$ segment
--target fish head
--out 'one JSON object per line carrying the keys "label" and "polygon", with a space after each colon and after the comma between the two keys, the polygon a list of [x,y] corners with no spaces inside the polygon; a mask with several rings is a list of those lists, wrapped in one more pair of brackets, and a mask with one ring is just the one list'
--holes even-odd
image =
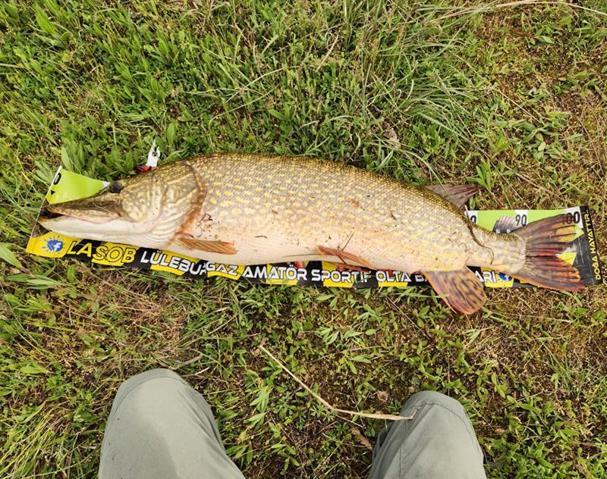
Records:
{"label": "fish head", "polygon": [[[163,210],[170,207],[166,203],[167,195],[175,198],[175,193],[162,177],[151,172],[115,181],[111,183],[95,195],[87,198],[49,205],[41,212],[38,222],[46,229],[72,237],[133,244],[154,247],[149,241],[144,240],[162,222]],[[171,228],[163,228],[168,235],[172,234]]]}

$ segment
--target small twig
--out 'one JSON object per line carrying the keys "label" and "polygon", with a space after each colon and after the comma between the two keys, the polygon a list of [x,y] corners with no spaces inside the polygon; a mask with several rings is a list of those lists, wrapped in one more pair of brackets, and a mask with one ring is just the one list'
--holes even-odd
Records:
{"label": "small twig", "polygon": [[323,57],[319,63],[316,69],[316,72],[318,72],[325,62],[328,59],[334,48],[339,39],[339,35],[336,35],[335,39],[325,55]]}
{"label": "small twig", "polygon": [[204,353],[200,352],[199,354],[173,367],[174,370],[180,369],[193,363],[196,362],[204,357]]}
{"label": "small twig", "polygon": [[483,13],[492,12],[490,11],[511,7],[541,5],[555,5],[571,7],[571,8],[578,9],[602,16],[607,16],[607,13],[594,9],[571,3],[560,1],[549,1],[527,0],[520,0],[504,3],[482,4],[468,8],[464,7],[447,15],[438,18],[440,20],[468,14]]}
{"label": "small twig", "polygon": [[398,421],[401,420],[411,420],[415,415],[406,416],[378,413],[366,413],[338,408],[333,406],[312,390],[283,364],[269,351],[261,344],[258,348],[267,355],[298,383],[302,387],[324,406],[331,411],[338,413],[374,419]]}

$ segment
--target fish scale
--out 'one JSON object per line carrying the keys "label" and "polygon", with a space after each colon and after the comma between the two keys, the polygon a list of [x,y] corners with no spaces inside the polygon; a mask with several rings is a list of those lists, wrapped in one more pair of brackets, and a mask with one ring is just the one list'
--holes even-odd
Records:
{"label": "fish scale", "polygon": [[[206,197],[202,210],[214,220],[190,232],[196,238],[234,242],[238,253],[229,260],[241,263],[287,261],[296,254],[306,255],[310,258],[321,259],[317,252],[318,246],[343,249],[381,268],[415,271],[428,269],[447,270],[462,268],[472,252],[470,247],[460,247],[446,255],[432,253],[436,250],[451,248],[454,235],[462,246],[473,244],[468,224],[462,213],[438,195],[357,169],[330,162],[290,157],[264,157],[256,155],[213,155],[188,160],[205,179]],[[273,250],[263,255],[263,242],[256,238],[263,229]],[[261,182],[267,196],[255,192]],[[229,258],[214,258],[223,261]]]}

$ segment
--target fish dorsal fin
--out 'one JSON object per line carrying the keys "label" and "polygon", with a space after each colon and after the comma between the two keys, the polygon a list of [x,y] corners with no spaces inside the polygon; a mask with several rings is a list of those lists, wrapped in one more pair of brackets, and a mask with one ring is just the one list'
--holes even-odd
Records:
{"label": "fish dorsal fin", "polygon": [[463,185],[455,185],[446,184],[442,185],[428,185],[424,187],[441,196],[455,205],[459,208],[463,208],[471,197],[479,191],[480,187],[476,185],[465,184]]}
{"label": "fish dorsal fin", "polygon": [[203,240],[183,235],[177,238],[174,242],[175,244],[194,250],[230,255],[233,255],[237,253],[233,243],[219,240]]}
{"label": "fish dorsal fin", "polygon": [[482,307],[486,300],[485,294],[482,283],[474,273],[467,268],[461,270],[451,271],[441,271],[423,272],[426,278],[437,293],[454,311],[465,314],[472,314],[478,311]]}
{"label": "fish dorsal fin", "polygon": [[515,218],[508,216],[503,216],[498,219],[493,228],[493,231],[497,233],[509,233],[520,228],[520,226],[517,222]]}

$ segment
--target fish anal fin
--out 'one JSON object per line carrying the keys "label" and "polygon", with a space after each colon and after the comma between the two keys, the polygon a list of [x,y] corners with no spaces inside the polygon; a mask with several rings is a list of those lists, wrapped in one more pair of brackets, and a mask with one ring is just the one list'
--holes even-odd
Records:
{"label": "fish anal fin", "polygon": [[339,258],[344,264],[349,266],[356,265],[371,269],[371,267],[367,261],[360,257],[356,255],[339,248],[333,248],[322,246],[317,246],[318,251],[320,255],[327,256],[331,256]]}
{"label": "fish anal fin", "polygon": [[233,255],[237,253],[233,243],[219,240],[204,240],[186,236],[181,236],[174,242],[180,245],[190,249],[208,252],[230,255]]}
{"label": "fish anal fin", "polygon": [[426,278],[437,293],[454,311],[465,314],[472,314],[478,311],[482,307],[486,300],[484,289],[481,282],[474,273],[467,268],[454,271],[439,271],[423,272]]}
{"label": "fish anal fin", "polygon": [[455,205],[459,208],[463,208],[471,197],[482,189],[477,185],[464,184],[462,185],[439,184],[435,185],[428,185],[424,187],[441,196]]}

